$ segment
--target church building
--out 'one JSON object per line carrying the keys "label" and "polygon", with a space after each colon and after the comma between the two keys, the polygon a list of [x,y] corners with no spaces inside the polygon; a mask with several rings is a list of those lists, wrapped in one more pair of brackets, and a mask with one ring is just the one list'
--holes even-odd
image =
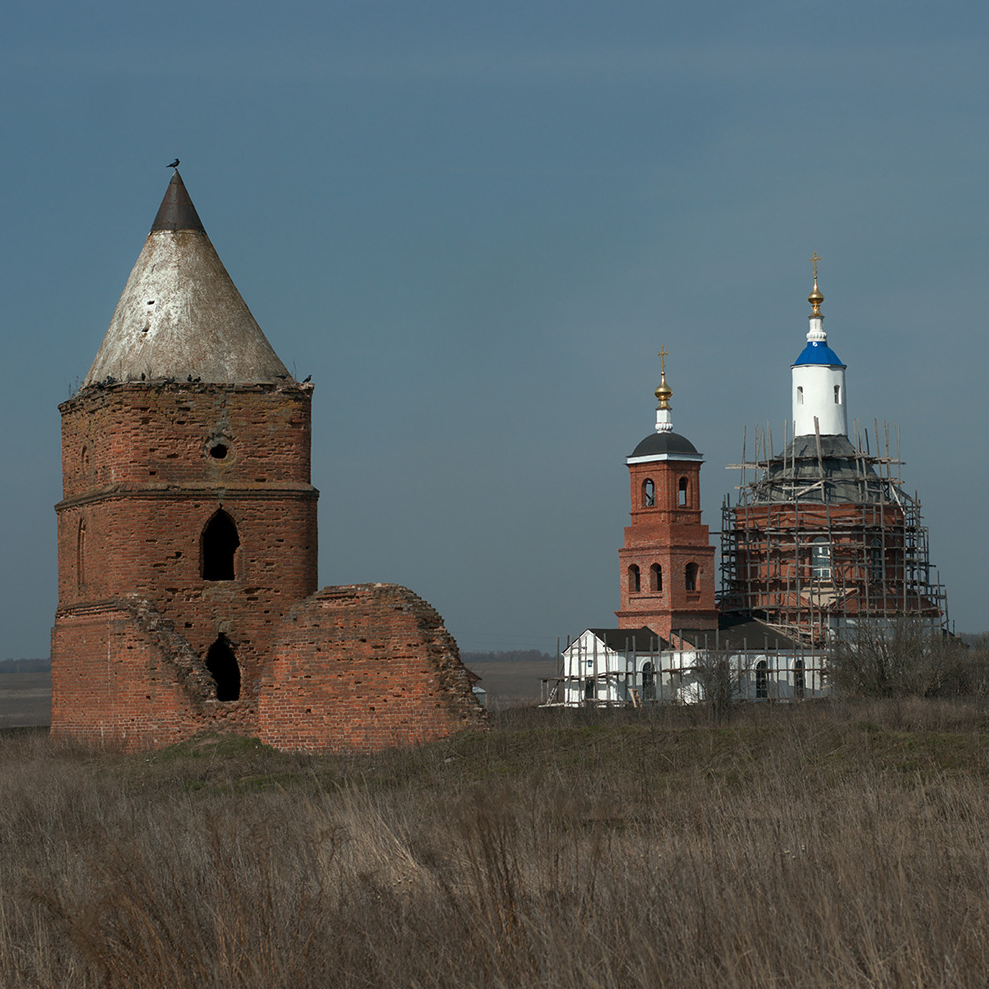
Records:
{"label": "church building", "polygon": [[718,655],[728,659],[736,696],[759,700],[819,696],[826,692],[825,655],[830,645],[866,622],[885,623],[907,616],[939,632],[946,623],[945,594],[929,561],[927,531],[922,522],[919,502],[901,488],[898,450],[890,450],[888,428],[871,438],[856,424],[856,443],[848,438],[846,367],[827,343],[815,253],[811,311],[805,344],[792,367],[792,418],[781,454],[773,453],[765,435],[755,436],[756,449],[766,448],[766,456],[742,464],[743,482],[737,502],[725,501],[722,514],[720,595],[715,599],[714,550],[700,509],[700,455],[689,440],[673,430],[664,351],[655,428],[626,459],[630,477],[630,521],[620,553],[618,629],[588,629],[564,648],[560,676],[550,682],[545,699],[548,704],[622,704],[703,699],[711,664]]}
{"label": "church building", "polygon": [[310,477],[312,383],[296,381],[275,353],[220,260],[176,169],[90,369],[77,393],[62,405],[63,498],[58,504],[59,599],[52,636],[52,736],[131,749],[167,745],[208,730],[255,735],[275,747],[300,750],[373,749],[428,740],[480,723],[483,718],[455,644],[435,610],[406,588],[386,583],[317,589],[317,496]]}
{"label": "church building", "polygon": [[[782,451],[742,462],[743,482],[736,504],[724,503],[721,551],[722,582],[721,613],[756,616],[810,644],[820,645],[852,633],[857,622],[884,622],[907,615],[939,630],[946,621],[946,597],[929,560],[927,530],[922,521],[920,501],[902,489],[898,443],[890,447],[889,430],[875,424],[872,433],[855,423],[855,443],[848,437],[846,368],[827,342],[815,253],[810,317],[805,344],[792,366],[792,438],[785,437]],[[756,451],[766,446],[765,437],[755,437]]]}

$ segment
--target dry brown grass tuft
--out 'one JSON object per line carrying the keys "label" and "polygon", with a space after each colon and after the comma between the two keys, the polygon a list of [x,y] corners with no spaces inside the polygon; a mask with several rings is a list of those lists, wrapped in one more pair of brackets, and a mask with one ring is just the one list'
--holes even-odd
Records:
{"label": "dry brown grass tuft", "polygon": [[711,726],[690,712],[568,712],[516,709],[496,717],[492,731],[414,750],[363,757],[304,758],[280,755],[248,741],[210,739],[163,753],[128,757],[53,747],[38,731],[0,734],[0,985],[12,987],[416,987],[848,986],[983,986],[989,966],[987,707],[980,702],[900,701],[744,709],[727,725]]}

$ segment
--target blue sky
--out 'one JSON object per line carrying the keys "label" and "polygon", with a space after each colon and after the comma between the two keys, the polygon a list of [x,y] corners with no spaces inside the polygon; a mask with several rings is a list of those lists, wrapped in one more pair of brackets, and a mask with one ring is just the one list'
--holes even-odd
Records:
{"label": "blue sky", "polygon": [[628,510],[626,455],[652,428],[660,343],[668,348],[675,424],[707,457],[701,485],[707,524],[719,528],[721,499],[736,484],[743,426],[771,424],[778,443],[789,411],[789,367],[805,336],[811,252],[818,251],[828,340],[847,365],[850,416],[899,425],[905,487],[920,492],[952,618],[964,632],[989,629],[985,603],[985,273],[989,10],[977,3],[694,3],[673,11],[653,3],[305,3],[7,4],[0,46],[0,120],[4,137],[3,388],[3,656],[45,655],[56,599],[55,503],[60,496],[58,409],[86,374],[164,191],[174,156],[214,245],[282,360],[314,381],[314,482],[320,489],[321,584],[397,580],[432,602],[464,649],[555,648],[556,638],[612,622],[618,602],[618,551]]}

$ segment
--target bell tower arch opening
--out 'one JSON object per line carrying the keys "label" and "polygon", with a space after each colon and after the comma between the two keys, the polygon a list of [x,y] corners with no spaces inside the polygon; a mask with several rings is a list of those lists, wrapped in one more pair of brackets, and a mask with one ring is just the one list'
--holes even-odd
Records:
{"label": "bell tower arch opening", "polygon": [[221,634],[213,643],[207,652],[206,667],[216,686],[216,699],[222,702],[239,700],[241,685],[240,670],[233,649],[225,636]]}
{"label": "bell tower arch opening", "polygon": [[212,581],[233,580],[235,576],[234,567],[235,553],[240,544],[237,528],[232,518],[222,509],[218,509],[208,521],[203,530],[201,538],[201,561],[202,579]]}

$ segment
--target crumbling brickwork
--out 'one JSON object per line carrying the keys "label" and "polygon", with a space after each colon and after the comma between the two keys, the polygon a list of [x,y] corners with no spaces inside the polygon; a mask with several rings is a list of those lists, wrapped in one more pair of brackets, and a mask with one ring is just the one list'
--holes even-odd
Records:
{"label": "crumbling brickwork", "polygon": [[275,649],[270,672],[259,699],[259,734],[262,740],[278,748],[304,751],[373,750],[434,740],[457,731],[483,724],[484,713],[474,696],[456,644],[431,606],[406,588],[391,584],[366,584],[325,588],[292,610],[283,623]]}
{"label": "crumbling brickwork", "polygon": [[87,744],[131,750],[160,747],[178,742],[205,730],[221,730],[252,734],[256,714],[248,701],[225,703],[216,699],[214,685],[199,656],[147,600],[133,597],[77,607],[59,615],[53,632],[52,703],[51,733],[55,738],[67,738]]}
{"label": "crumbling brickwork", "polygon": [[435,611],[403,588],[317,589],[317,492],[310,482],[311,384],[296,382],[274,352],[227,273],[176,170],[81,391],[62,405],[63,497],[58,506],[59,601],[52,634],[53,736],[132,749],[166,745],[212,729],[256,735],[261,711],[265,737],[283,749],[373,748],[424,741],[476,723],[482,715],[453,642]]}
{"label": "crumbling brickwork", "polygon": [[[112,612],[117,599],[126,594],[150,600],[165,621],[170,621],[200,657],[223,635],[239,666],[239,696],[252,712],[273,632],[292,604],[312,593],[317,587],[316,491],[309,482],[311,385],[255,386],[179,383],[130,383],[88,388],[63,405],[63,500],[58,504],[59,599],[53,657],[58,660],[64,647],[59,628],[78,607],[91,616],[103,601]],[[216,512],[223,512],[233,527],[237,544],[229,551],[231,572],[222,579],[208,579],[204,533]]]}

